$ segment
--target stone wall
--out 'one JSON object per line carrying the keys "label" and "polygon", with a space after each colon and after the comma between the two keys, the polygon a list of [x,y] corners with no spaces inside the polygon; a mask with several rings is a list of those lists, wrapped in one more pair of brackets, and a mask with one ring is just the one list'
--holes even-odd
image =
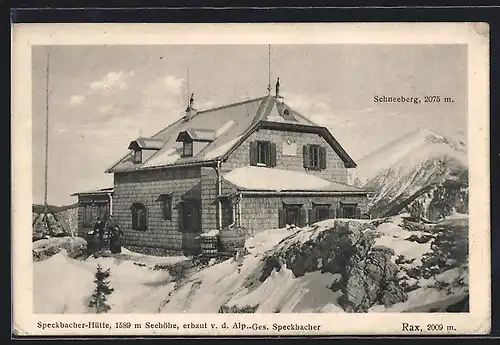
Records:
{"label": "stone wall", "polygon": [[[250,142],[257,140],[270,141],[276,143],[277,150],[276,161],[277,164],[275,168],[289,170],[300,171],[312,174],[329,180],[347,184],[347,171],[342,160],[324,138],[317,134],[311,133],[292,132],[267,129],[260,129],[249,136],[228,158],[221,166],[223,172],[228,172],[238,167],[250,165]],[[315,144],[324,146],[326,149],[326,170],[309,170],[304,168],[303,163],[303,146],[307,144]],[[283,142],[295,143],[296,147],[295,155],[287,155],[283,154],[282,146]]]}
{"label": "stone wall", "polygon": [[314,203],[332,205],[331,207],[336,208],[339,206],[339,202],[352,203],[358,203],[362,215],[367,212],[367,198],[364,196],[244,196],[241,202],[242,213],[241,224],[242,227],[255,231],[277,228],[279,227],[279,210],[283,208],[283,203],[290,204],[304,204],[301,206],[307,210],[312,209]]}
{"label": "stone wall", "polygon": [[[194,243],[193,238],[199,234],[192,233],[180,233],[179,228],[179,213],[178,204],[184,197],[201,198],[201,172],[200,167],[183,167],[178,168],[120,173],[114,174],[114,186],[113,209],[114,216],[124,232],[123,245],[150,247],[157,247],[176,250],[182,250]],[[132,203],[142,203],[147,209],[147,230],[142,231],[132,230],[132,222],[131,207]],[[164,219],[162,207],[161,195],[171,193],[172,201],[172,208],[171,219]]]}

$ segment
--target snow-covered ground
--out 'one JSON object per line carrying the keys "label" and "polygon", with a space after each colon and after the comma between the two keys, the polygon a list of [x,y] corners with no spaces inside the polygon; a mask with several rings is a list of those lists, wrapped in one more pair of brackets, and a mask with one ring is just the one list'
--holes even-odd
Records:
{"label": "snow-covered ground", "polygon": [[157,257],[134,253],[124,249],[121,254],[116,257],[103,257],[95,258],[91,257],[84,261],[70,258],[64,250],[45,260],[34,263],[34,307],[35,313],[88,313],[88,300],[95,286],[94,281],[94,274],[99,263],[105,269],[109,268],[111,272],[110,279],[110,285],[115,291],[109,296],[108,303],[111,307],[111,312],[121,313],[140,312],[152,313],[156,311],[161,303],[173,288],[170,275],[165,271],[151,269],[155,264],[172,264],[185,260],[185,257]]}
{"label": "snow-covered ground", "polygon": [[[355,222],[363,229],[376,235],[373,245],[392,249],[391,263],[398,269],[397,276],[400,282],[410,286],[406,300],[389,306],[373,305],[368,311],[386,312],[428,309],[441,303],[446,304],[468,293],[466,264],[442,267],[429,277],[421,272],[433,272],[434,267],[428,267],[433,255],[440,232],[407,228],[402,217],[398,216],[378,222],[374,220],[327,220],[302,229],[274,229],[258,232],[246,242],[248,253],[241,262],[230,259],[219,262],[212,261],[208,265],[194,264],[192,260],[184,257],[158,257],[135,253],[125,249],[120,255],[82,260],[69,258],[64,250],[44,260],[34,263],[34,293],[35,313],[83,313],[90,312],[86,305],[94,287],[94,275],[97,265],[110,269],[110,285],[114,290],[108,300],[112,313],[182,313],[255,312],[259,313],[316,312],[336,313],[344,311],[339,300],[343,293],[332,285],[341,279],[341,274],[323,270],[321,264],[300,274],[296,274],[297,268],[289,265],[286,260],[295,260],[302,249],[312,245],[321,245],[319,240],[325,231],[330,231],[347,222]],[[180,265],[188,263],[179,277],[172,277],[167,269],[154,269],[155,265],[170,266]],[[266,267],[270,258],[281,256],[287,258],[279,267]]]}

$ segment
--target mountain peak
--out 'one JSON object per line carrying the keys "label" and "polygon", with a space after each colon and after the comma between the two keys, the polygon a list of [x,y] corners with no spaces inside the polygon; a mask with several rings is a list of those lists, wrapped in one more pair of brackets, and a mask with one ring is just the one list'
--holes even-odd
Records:
{"label": "mountain peak", "polygon": [[434,157],[443,156],[450,156],[458,159],[465,163],[466,149],[464,144],[458,144],[454,141],[425,128],[420,128],[394,140],[372,153],[362,158],[358,163],[358,168],[356,172],[353,172],[353,180],[358,178],[360,183],[364,184],[377,175],[385,170],[397,165],[405,169],[410,169],[414,166]]}

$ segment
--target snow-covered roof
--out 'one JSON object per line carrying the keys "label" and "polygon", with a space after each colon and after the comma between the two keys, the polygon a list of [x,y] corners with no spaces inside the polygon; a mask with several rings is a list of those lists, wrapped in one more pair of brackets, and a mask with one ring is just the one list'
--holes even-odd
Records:
{"label": "snow-covered roof", "polygon": [[230,183],[240,190],[257,191],[292,192],[296,191],[309,192],[330,192],[365,193],[365,191],[355,187],[336,182],[331,181],[303,172],[262,167],[248,166],[233,169],[222,178]]}
{"label": "snow-covered roof", "polygon": [[141,137],[140,137],[136,139],[137,140],[131,142],[129,146],[129,149],[139,148],[142,149],[152,149],[157,150],[162,148],[163,146],[163,141],[156,139]]}
{"label": "snow-covered roof", "polygon": [[[200,111],[188,118],[182,118],[147,139],[154,140],[155,144],[161,142],[159,149],[141,163],[134,163],[134,154],[131,150],[105,171],[109,173],[148,169],[170,166],[176,166],[188,164],[200,164],[210,163],[217,159],[223,159],[235,149],[254,131],[265,126],[277,129],[288,126],[290,130],[313,132],[323,136],[337,152],[348,167],[354,167],[355,163],[325,127],[319,126],[289,107],[279,98],[271,96],[262,97],[207,110]],[[205,147],[190,157],[182,157],[182,145],[177,141],[179,134],[187,135],[198,138],[210,139]]]}
{"label": "snow-covered roof", "polygon": [[73,196],[84,195],[88,195],[105,194],[112,193],[114,189],[112,188],[114,187],[109,187],[105,188],[99,189],[85,191],[81,192],[78,192],[71,194]]}

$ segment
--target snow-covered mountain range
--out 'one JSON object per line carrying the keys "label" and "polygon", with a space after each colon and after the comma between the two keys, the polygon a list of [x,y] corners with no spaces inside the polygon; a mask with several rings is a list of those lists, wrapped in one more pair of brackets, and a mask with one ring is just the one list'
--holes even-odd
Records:
{"label": "snow-covered mountain range", "polygon": [[370,202],[370,213],[374,216],[384,216],[396,214],[402,211],[410,211],[421,217],[435,220],[453,213],[467,213],[468,181],[467,146],[465,142],[450,139],[425,129],[420,129],[393,141],[358,161],[358,167],[351,177],[353,184],[375,192]]}

